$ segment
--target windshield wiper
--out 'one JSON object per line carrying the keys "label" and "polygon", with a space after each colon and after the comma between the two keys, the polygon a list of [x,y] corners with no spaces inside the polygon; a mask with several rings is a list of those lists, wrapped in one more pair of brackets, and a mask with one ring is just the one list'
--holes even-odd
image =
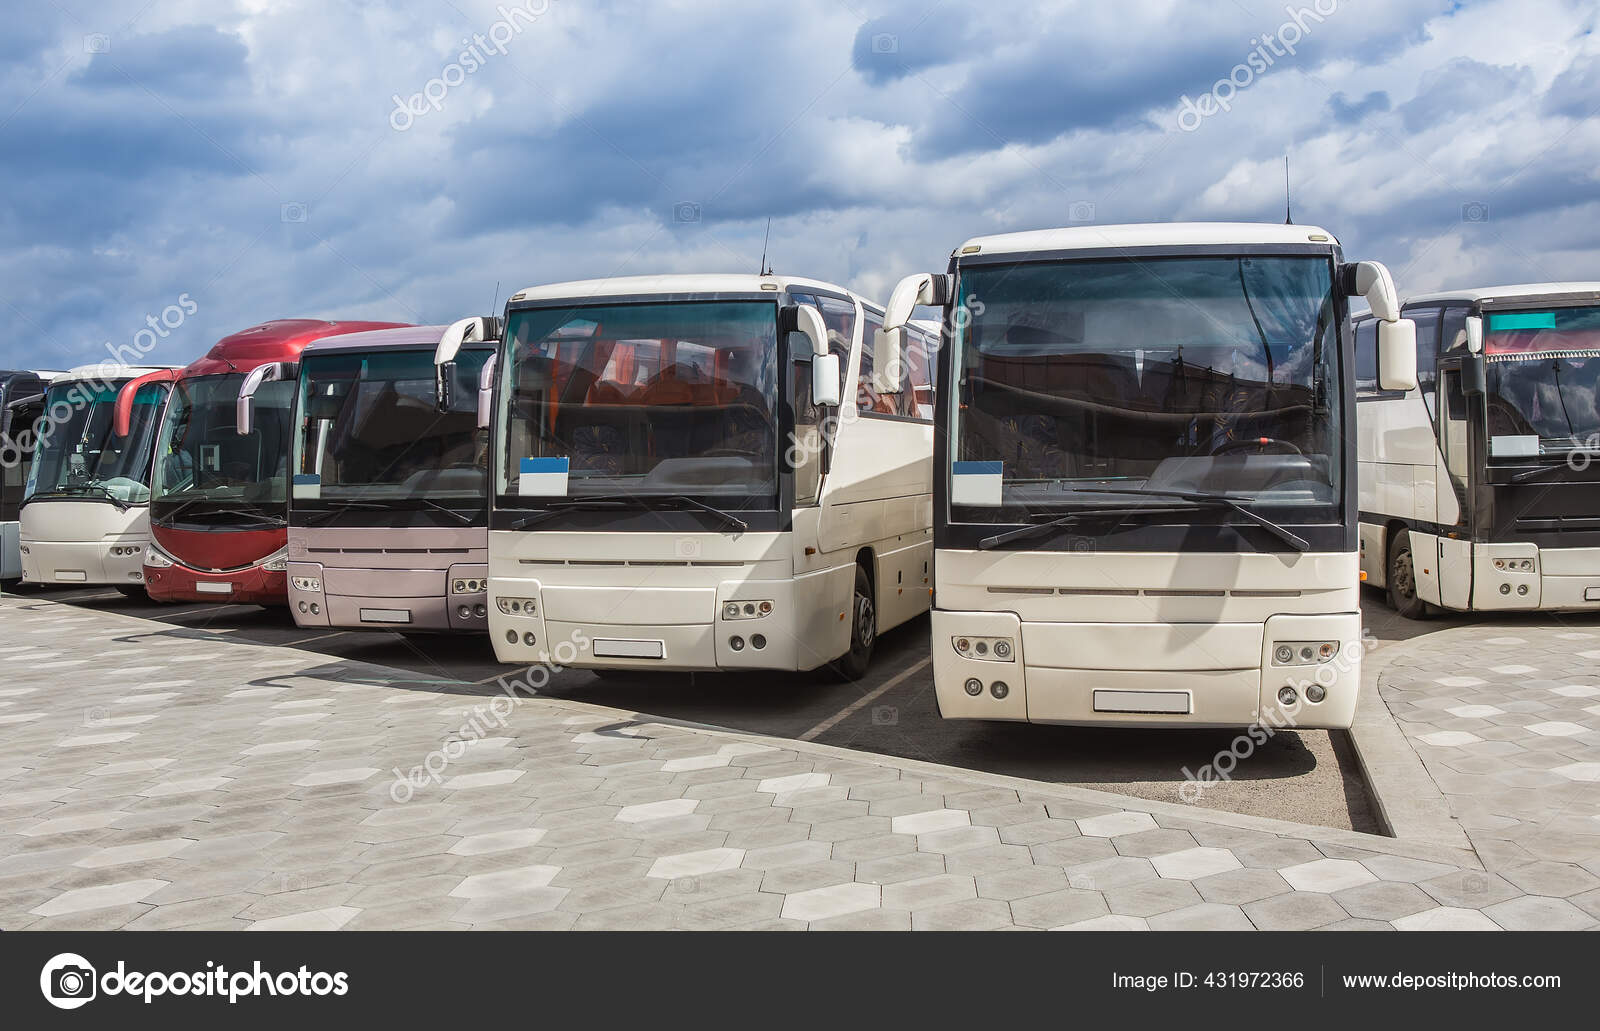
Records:
{"label": "windshield wiper", "polygon": [[451,508],[428,499],[417,499],[421,504],[444,513],[453,517],[464,525],[470,525],[473,521],[471,517]]}
{"label": "windshield wiper", "polygon": [[1518,473],[1510,477],[1507,482],[1513,484],[1521,483],[1542,477],[1552,472],[1568,466],[1564,463],[1543,466]]}
{"label": "windshield wiper", "polygon": [[74,491],[97,491],[121,511],[125,511],[131,506],[103,485],[95,483],[81,484],[67,484],[50,493],[58,495],[71,496]]}
{"label": "windshield wiper", "polygon": [[[254,517],[268,522],[285,523],[286,521],[282,516],[276,515],[263,507],[251,508],[241,508],[225,507],[208,511],[203,515],[228,515]],[[160,513],[162,519],[173,520],[190,507],[211,500],[204,498],[192,498],[180,502],[171,512]]]}
{"label": "windshield wiper", "polygon": [[377,502],[365,500],[347,500],[336,504],[332,507],[309,512],[305,518],[305,525],[313,525],[329,517],[353,510],[365,510],[380,511],[388,509],[392,506]]}
{"label": "windshield wiper", "polygon": [[1042,535],[1058,528],[1068,527],[1084,521],[1103,516],[1119,516],[1149,510],[1142,506],[1109,506],[1091,511],[1075,512],[1040,523],[1031,524],[981,539],[977,545],[980,550],[989,550],[1014,540],[1029,538]]}
{"label": "windshield wiper", "polygon": [[1278,537],[1298,552],[1308,552],[1311,546],[1308,542],[1285,527],[1254,512],[1239,500],[1229,495],[1212,492],[1141,488],[1093,488],[1088,492],[1121,495],[1174,498],[1194,503],[1225,506]]}
{"label": "windshield wiper", "polygon": [[567,499],[544,510],[532,513],[512,523],[510,528],[517,531],[547,520],[570,509],[595,508],[622,508],[636,506],[648,509],[648,502],[662,500],[673,501],[689,505],[716,516],[742,533],[748,530],[748,524],[733,514],[717,508],[688,495],[678,494],[610,495]]}

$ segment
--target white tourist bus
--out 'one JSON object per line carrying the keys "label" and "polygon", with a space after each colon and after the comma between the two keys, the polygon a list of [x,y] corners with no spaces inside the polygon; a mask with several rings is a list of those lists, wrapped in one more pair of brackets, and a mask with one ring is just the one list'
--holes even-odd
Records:
{"label": "white tourist bus", "polygon": [[839,286],[772,275],[667,275],[557,284],[523,290],[509,299],[492,393],[494,453],[489,545],[489,627],[499,659],[520,664],[548,660],[601,671],[831,668],[842,677],[866,672],[876,635],[926,611],[930,605],[932,408],[927,364],[898,363],[895,383],[874,374],[873,349],[883,310]]}
{"label": "white tourist bus", "polygon": [[1384,588],[1397,612],[1415,619],[1439,610],[1600,610],[1600,330],[1600,282],[1529,284],[1438,293],[1407,299],[1401,313],[1416,324],[1418,385],[1409,391],[1384,391],[1375,376],[1375,320],[1360,317],[1356,325],[1362,569],[1368,584]]}
{"label": "white tourist bus", "polygon": [[[106,584],[134,596],[144,593],[143,560],[150,543],[149,502],[155,435],[171,387],[162,377],[171,371],[160,367],[130,367],[111,363],[77,368],[53,378],[46,391],[35,430],[36,439],[20,509],[20,547],[24,581],[37,584]],[[129,393],[120,415],[125,424],[117,426],[119,393],[136,380],[146,381]]]}
{"label": "white tourist bus", "polygon": [[1360,681],[1353,375],[1348,297],[1360,294],[1383,318],[1385,381],[1409,386],[1413,343],[1387,270],[1375,263],[1346,264],[1332,234],[1314,227],[1216,223],[1088,227],[980,237],[956,248],[946,273],[909,276],[892,292],[880,358],[903,346],[892,333],[920,304],[942,307],[948,339],[938,358],[935,466],[936,591],[932,627],[936,695],[943,717],[1127,726],[1239,726],[1268,721],[1310,727],[1348,727]]}

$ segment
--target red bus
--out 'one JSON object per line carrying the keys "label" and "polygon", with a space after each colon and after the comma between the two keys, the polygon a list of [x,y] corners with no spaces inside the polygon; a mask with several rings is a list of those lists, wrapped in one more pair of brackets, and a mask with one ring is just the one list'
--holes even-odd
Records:
{"label": "red bus", "polygon": [[[313,340],[340,334],[400,327],[403,323],[284,319],[263,323],[221,339],[206,355],[178,372],[157,442],[151,493],[152,546],[145,552],[144,575],[150,598],[161,602],[222,601],[268,605],[287,604],[287,514],[290,423],[299,354]],[[241,396],[255,394],[249,434],[238,433]]]}

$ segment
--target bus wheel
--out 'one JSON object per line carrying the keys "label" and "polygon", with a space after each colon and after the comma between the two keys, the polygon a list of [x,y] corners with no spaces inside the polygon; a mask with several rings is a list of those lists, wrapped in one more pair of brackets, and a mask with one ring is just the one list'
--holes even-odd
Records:
{"label": "bus wheel", "polygon": [[850,617],[851,634],[849,651],[834,664],[841,678],[850,681],[858,680],[866,674],[870,666],[872,653],[876,637],[876,615],[871,582],[864,568],[857,564],[855,571],[855,579]]}
{"label": "bus wheel", "polygon": [[1388,599],[1391,606],[1403,617],[1416,620],[1425,619],[1430,607],[1417,593],[1414,559],[1408,532],[1402,531],[1395,537],[1389,550],[1387,582]]}

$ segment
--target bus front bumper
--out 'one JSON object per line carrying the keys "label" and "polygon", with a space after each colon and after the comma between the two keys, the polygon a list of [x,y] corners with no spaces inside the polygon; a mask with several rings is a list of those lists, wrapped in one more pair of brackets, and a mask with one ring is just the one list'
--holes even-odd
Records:
{"label": "bus front bumper", "polygon": [[250,604],[266,606],[285,605],[287,601],[287,573],[282,570],[270,570],[258,565],[223,573],[197,570],[175,562],[169,567],[144,566],[145,587],[153,601],[168,603],[204,602]]}
{"label": "bus front bumper", "polygon": [[[445,569],[417,570],[326,568],[320,563],[290,562],[288,570],[288,601],[296,623],[303,627],[331,627],[340,629],[440,633],[484,633],[488,627],[487,565],[481,564],[458,564]],[[387,584],[392,589],[406,587],[405,594],[378,594],[375,589]],[[364,586],[370,589],[360,594],[348,588]]]}
{"label": "bus front bumper", "polygon": [[[525,665],[538,663],[581,669],[687,671],[742,669],[797,670],[801,651],[794,629],[794,584],[789,581],[727,581],[717,586],[674,588],[614,588],[546,587],[531,579],[494,578],[490,582],[489,628],[498,661]],[[760,604],[767,603],[771,609],[762,614]]]}
{"label": "bus front bumper", "polygon": [[143,558],[150,544],[148,535],[137,535],[82,542],[20,540],[19,547],[23,581],[30,583],[49,585],[106,585],[136,587],[145,586]]}
{"label": "bus front bumper", "polygon": [[1473,608],[1487,610],[1600,611],[1600,548],[1554,548],[1518,543],[1478,543],[1473,546]]}
{"label": "bus front bumper", "polygon": [[[1076,725],[1315,728],[1348,728],[1352,722],[1360,684],[1360,662],[1364,646],[1358,613],[1272,616],[1263,623],[1167,624],[1023,622],[1013,613],[934,610],[931,621],[936,695],[942,717]],[[1334,645],[1331,658],[1320,659],[1323,643]],[[1283,648],[1293,647],[1289,662],[1278,661]],[[1301,659],[1301,648],[1312,646],[1312,660]],[[995,658],[999,641],[1009,657]]]}

